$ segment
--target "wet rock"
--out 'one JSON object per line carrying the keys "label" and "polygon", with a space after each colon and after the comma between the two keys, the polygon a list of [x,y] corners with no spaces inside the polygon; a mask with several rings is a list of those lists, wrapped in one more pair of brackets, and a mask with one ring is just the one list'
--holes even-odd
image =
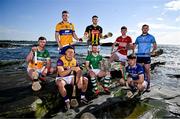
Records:
{"label": "wet rock", "polygon": [[168,77],[173,78],[180,78],[180,74],[166,74]]}
{"label": "wet rock", "polygon": [[175,105],[169,105],[168,108],[169,111],[175,115],[179,117],[180,117],[180,107]]}
{"label": "wet rock", "polygon": [[7,66],[11,66],[12,68],[12,65],[20,65],[24,63],[26,61],[22,60],[0,60],[0,68],[3,67]]}

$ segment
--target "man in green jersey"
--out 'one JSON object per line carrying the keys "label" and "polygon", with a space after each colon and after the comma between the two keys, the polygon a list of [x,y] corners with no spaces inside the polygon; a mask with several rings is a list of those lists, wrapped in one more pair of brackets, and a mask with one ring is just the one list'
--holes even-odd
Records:
{"label": "man in green jersey", "polygon": [[97,87],[97,80],[96,78],[100,77],[100,78],[104,77],[103,84],[104,91],[107,93],[110,93],[108,88],[109,86],[110,76],[110,72],[105,71],[101,70],[102,61],[102,57],[103,56],[99,55],[98,50],[98,45],[94,45],[96,44],[92,45],[92,54],[89,54],[86,58],[86,67],[88,71],[89,76],[90,75],[92,86],[93,84],[94,91],[97,96],[99,93],[99,91]]}
{"label": "man in green jersey", "polygon": [[46,78],[47,73],[52,73],[56,70],[55,69],[51,67],[51,61],[50,56],[48,51],[45,47],[45,46],[47,42],[46,38],[44,37],[39,37],[38,42],[38,46],[36,47],[32,47],[31,51],[29,53],[26,58],[26,60],[28,64],[27,71],[29,76],[32,81],[32,88],[35,92],[36,91],[40,90],[41,86],[39,83],[39,78],[41,81],[45,81],[45,76]]}

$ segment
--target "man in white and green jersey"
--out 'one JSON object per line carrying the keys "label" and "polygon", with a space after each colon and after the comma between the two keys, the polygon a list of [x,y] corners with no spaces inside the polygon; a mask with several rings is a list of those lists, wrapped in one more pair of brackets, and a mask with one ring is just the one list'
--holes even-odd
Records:
{"label": "man in white and green jersey", "polygon": [[37,83],[39,78],[41,81],[45,81],[45,77],[49,71],[50,72],[53,73],[54,71],[54,70],[51,66],[51,62],[49,53],[47,49],[45,49],[45,46],[47,41],[45,37],[39,37],[38,42],[38,46],[36,47],[32,47],[31,51],[29,53],[26,58],[26,60],[28,64],[27,70],[28,74],[32,81],[32,88],[34,91],[38,91],[40,89],[34,88],[37,84],[40,85]]}
{"label": "man in white and green jersey", "polygon": [[98,47],[97,45],[93,45],[92,48],[92,54],[89,54],[86,58],[86,67],[88,71],[89,76],[90,75],[92,86],[93,84],[94,91],[97,96],[99,93],[99,91],[97,87],[97,79],[95,78],[101,77],[99,78],[104,77],[103,86],[104,90],[106,93],[110,93],[108,88],[109,86],[110,76],[110,72],[108,72],[101,70],[102,58],[101,54],[100,56],[98,52]]}

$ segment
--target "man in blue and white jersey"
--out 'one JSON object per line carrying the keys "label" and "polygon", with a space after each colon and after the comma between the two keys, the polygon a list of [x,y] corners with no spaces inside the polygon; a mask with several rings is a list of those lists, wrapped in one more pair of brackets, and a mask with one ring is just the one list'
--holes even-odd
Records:
{"label": "man in blue and white jersey", "polygon": [[136,53],[137,57],[137,63],[144,64],[145,72],[146,77],[147,75],[148,83],[149,83],[148,86],[148,91],[150,88],[150,71],[151,55],[151,48],[153,48],[152,51],[153,53],[157,48],[157,46],[156,41],[153,35],[152,35],[148,33],[149,29],[149,26],[146,24],[145,23],[142,27],[142,34],[136,38],[135,45],[135,47],[138,46],[137,49],[138,47],[137,55]]}
{"label": "man in blue and white jersey", "polygon": [[132,90],[136,89],[141,92],[142,91],[146,90],[148,84],[147,79],[145,79],[144,75],[144,71],[143,67],[139,64],[136,63],[136,56],[132,54],[127,56],[128,60],[128,66],[126,68],[127,78],[127,82],[129,86],[130,86]]}

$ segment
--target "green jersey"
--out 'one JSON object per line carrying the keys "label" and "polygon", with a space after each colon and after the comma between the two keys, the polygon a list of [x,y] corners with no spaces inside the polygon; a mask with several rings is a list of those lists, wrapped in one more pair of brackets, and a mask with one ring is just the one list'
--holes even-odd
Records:
{"label": "green jersey", "polygon": [[100,69],[100,61],[102,61],[102,56],[100,55],[95,56],[91,54],[86,57],[86,61],[89,61],[91,68],[96,69]]}
{"label": "green jersey", "polygon": [[37,63],[35,63],[35,56],[34,58],[34,62],[30,62],[28,65],[28,68],[32,68],[36,67],[36,68],[40,69],[44,66],[44,62],[45,64],[49,59],[50,61],[50,56],[48,50],[44,49],[46,50],[41,51],[37,51]]}

